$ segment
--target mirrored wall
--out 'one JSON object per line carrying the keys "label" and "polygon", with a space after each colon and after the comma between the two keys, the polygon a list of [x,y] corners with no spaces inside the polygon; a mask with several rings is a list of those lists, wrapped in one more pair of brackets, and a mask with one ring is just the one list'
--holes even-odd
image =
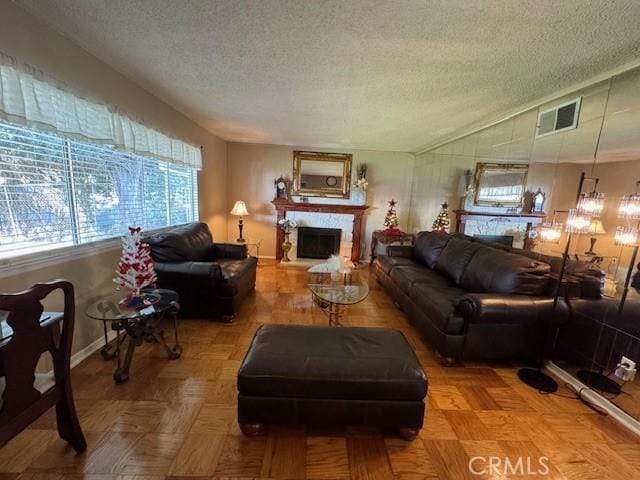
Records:
{"label": "mirrored wall", "polygon": [[[473,206],[465,195],[469,184],[468,175],[481,162],[528,165],[526,188],[530,195],[540,192],[544,195],[543,221],[566,225],[569,209],[575,208],[581,173],[585,176],[583,192],[600,194],[604,198],[601,212],[589,218],[589,224],[583,233],[573,234],[569,249],[570,259],[603,271],[604,293],[603,298],[577,298],[571,300],[572,316],[561,327],[552,357],[565,370],[599,386],[598,378],[606,385],[610,381],[618,385],[619,392],[606,392],[602,394],[640,420],[640,380],[626,381],[614,374],[623,356],[640,364],[640,293],[631,286],[624,290],[628,278],[630,286],[636,276],[638,259],[632,262],[635,242],[628,237],[621,243],[621,228],[635,230],[639,220],[619,215],[619,205],[626,196],[636,194],[640,173],[640,69],[634,69],[565,96],[492,126],[417,156],[414,180],[410,224],[413,231],[429,230],[442,202],[448,202],[453,217],[453,210],[483,210],[499,212],[507,209]],[[568,235],[562,227],[557,243],[544,243],[538,238],[526,245],[527,221],[503,221],[496,217],[466,225],[465,234],[512,236],[514,247],[526,247],[545,254],[561,257]],[[536,135],[539,113],[576,99],[580,101],[577,127],[542,136]]]}

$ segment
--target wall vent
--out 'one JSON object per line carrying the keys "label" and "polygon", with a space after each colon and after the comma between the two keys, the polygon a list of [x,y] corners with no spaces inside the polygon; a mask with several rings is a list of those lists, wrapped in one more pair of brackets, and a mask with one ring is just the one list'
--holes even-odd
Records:
{"label": "wall vent", "polygon": [[564,131],[577,128],[582,96],[570,101],[539,112],[536,134],[536,138],[538,138]]}

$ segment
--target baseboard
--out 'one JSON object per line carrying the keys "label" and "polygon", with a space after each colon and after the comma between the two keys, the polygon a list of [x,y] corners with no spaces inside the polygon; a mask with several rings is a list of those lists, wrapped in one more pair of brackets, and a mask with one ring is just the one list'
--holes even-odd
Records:
{"label": "baseboard", "polygon": [[[70,364],[70,368],[72,369],[79,364],[84,360],[97,351],[101,349],[104,345],[104,337],[101,336],[93,342],[77,352],[71,356]],[[116,331],[109,331],[107,335],[108,342],[116,338]],[[52,369],[41,375],[53,375],[53,369]]]}
{"label": "baseboard", "polygon": [[564,382],[572,385],[576,390],[581,392],[581,397],[585,400],[605,410],[612,418],[640,437],[640,421],[631,416],[611,402],[589,387],[552,362],[548,362],[545,367],[557,377]]}
{"label": "baseboard", "polygon": [[[71,356],[70,366],[72,369],[79,364],[84,360],[104,346],[104,337],[101,336],[93,342]],[[109,331],[107,335],[108,342],[116,338],[116,331]]]}

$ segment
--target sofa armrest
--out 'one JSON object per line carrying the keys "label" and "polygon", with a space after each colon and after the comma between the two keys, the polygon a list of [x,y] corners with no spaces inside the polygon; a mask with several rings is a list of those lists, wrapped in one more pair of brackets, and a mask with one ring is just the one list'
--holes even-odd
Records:
{"label": "sofa armrest", "polygon": [[397,257],[412,258],[413,254],[413,246],[405,245],[389,245],[386,250],[386,254],[389,256]]}
{"label": "sofa armrest", "polygon": [[159,262],[155,264],[155,269],[161,284],[169,284],[173,285],[188,281],[200,281],[209,282],[216,285],[223,277],[220,265],[214,262]]}
{"label": "sofa armrest", "polygon": [[248,255],[248,250],[246,245],[227,243],[214,243],[209,253],[209,260],[222,259],[238,259],[238,260],[246,258]]}
{"label": "sofa armrest", "polygon": [[556,326],[568,319],[568,308],[566,302],[560,298],[554,312],[554,298],[547,297],[507,294],[469,294],[461,297],[457,307],[467,322],[479,324],[483,323],[496,324],[502,323],[507,324],[522,323],[534,325],[551,320]]}

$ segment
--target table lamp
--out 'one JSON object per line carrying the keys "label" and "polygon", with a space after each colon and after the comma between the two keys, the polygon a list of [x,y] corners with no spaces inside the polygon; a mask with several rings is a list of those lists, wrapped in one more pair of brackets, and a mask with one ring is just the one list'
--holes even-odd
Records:
{"label": "table lamp", "polygon": [[236,241],[240,243],[245,243],[245,239],[243,237],[243,221],[242,217],[249,215],[244,201],[239,200],[236,201],[234,206],[230,213],[233,215],[240,217],[238,223],[239,233],[239,237]]}
{"label": "table lamp", "polygon": [[589,251],[585,252],[586,255],[595,256],[594,247],[597,240],[596,235],[602,235],[606,234],[606,232],[601,221],[596,219],[592,219],[587,230],[588,231],[584,233],[591,235],[590,242],[590,247]]}

